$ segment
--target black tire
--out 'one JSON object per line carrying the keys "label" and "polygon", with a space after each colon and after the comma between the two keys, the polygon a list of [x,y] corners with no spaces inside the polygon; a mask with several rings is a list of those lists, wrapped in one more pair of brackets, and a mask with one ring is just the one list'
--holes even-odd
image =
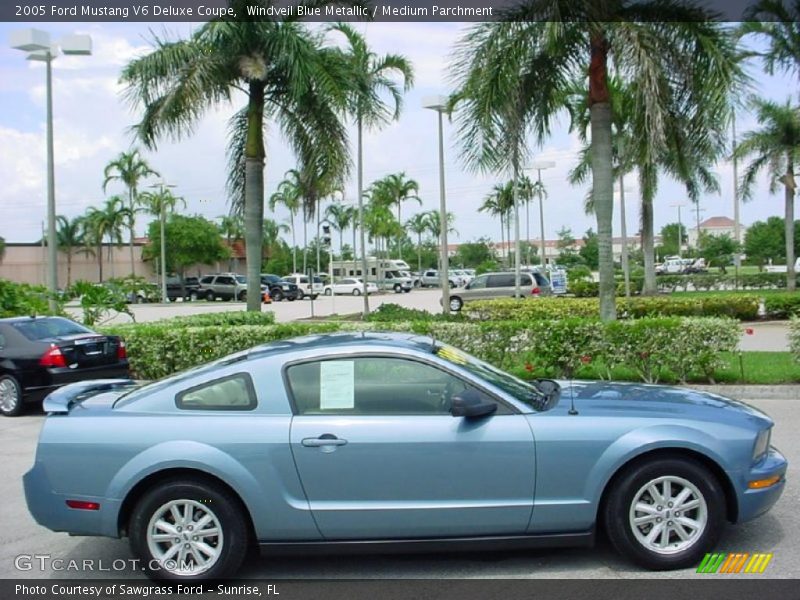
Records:
{"label": "black tire", "polygon": [[402,288],[400,284],[395,284],[393,287],[394,292],[396,293],[400,293],[402,292]]}
{"label": "black tire", "polygon": [[326,296],[332,296],[333,294],[332,290],[331,288],[327,288],[324,293],[325,293]]}
{"label": "black tire", "polygon": [[313,294],[309,296],[312,301],[317,299],[318,298],[318,294]]}
{"label": "black tire", "polygon": [[0,377],[0,392],[3,396],[0,399],[0,413],[9,417],[19,416],[24,411],[24,401],[22,388],[16,378],[10,375],[4,375]]}
{"label": "black tire", "polygon": [[[209,580],[226,578],[235,575],[247,553],[249,538],[248,525],[242,513],[243,509],[240,502],[227,490],[212,484],[185,479],[176,479],[167,481],[148,491],[137,503],[131,515],[129,526],[130,544],[135,555],[139,557],[147,575],[154,579],[178,581]],[[151,520],[164,505],[175,500],[184,500],[194,502],[202,510],[210,511],[218,521],[222,534],[222,548],[217,559],[209,569],[197,574],[179,574],[164,568],[167,564],[155,568],[158,558],[151,550],[148,543],[147,532]],[[188,529],[179,534],[190,542]]]}
{"label": "black tire", "polygon": [[[673,457],[656,459],[634,465],[613,481],[604,509],[603,520],[610,541],[618,552],[636,564],[651,570],[669,570],[696,567],[706,553],[712,550],[722,533],[726,516],[726,506],[724,493],[718,480],[703,464],[689,458]],[[677,549],[680,539],[676,533],[667,532],[666,549],[658,552],[647,547],[638,537],[652,532],[657,524],[644,524],[637,527],[630,522],[630,510],[637,497],[642,500],[640,493],[648,494],[644,489],[647,484],[666,477],[672,478],[672,494],[676,494],[682,481],[688,482],[699,494],[701,506],[686,511],[689,515],[678,514],[678,518],[699,520],[703,501],[705,505],[706,524],[696,533],[689,532],[693,541],[681,551]],[[663,526],[677,521],[673,506],[658,505],[658,499],[651,495],[647,495],[654,507],[664,509],[658,517]],[[663,534],[657,534],[654,541],[663,540]],[[693,490],[691,498],[697,495]]]}
{"label": "black tire", "polygon": [[247,300],[247,292],[245,291],[243,291],[239,293],[238,297],[238,301],[242,302],[246,302]]}
{"label": "black tire", "polygon": [[283,300],[284,300],[284,295],[281,289],[279,288],[274,288],[271,292],[271,296],[274,301],[279,302]]}
{"label": "black tire", "polygon": [[303,300],[305,296],[305,294],[302,289],[298,289],[297,296],[296,300]]}
{"label": "black tire", "polygon": [[458,312],[462,309],[463,305],[463,301],[460,297],[456,296],[450,296],[450,308],[451,312]]}
{"label": "black tire", "polygon": [[361,291],[357,288],[354,288],[352,291],[352,295],[355,296],[359,296],[361,295]]}
{"label": "black tire", "polygon": [[206,300],[210,302],[216,301],[215,300],[215,296],[213,292],[212,291],[208,291],[206,294]]}

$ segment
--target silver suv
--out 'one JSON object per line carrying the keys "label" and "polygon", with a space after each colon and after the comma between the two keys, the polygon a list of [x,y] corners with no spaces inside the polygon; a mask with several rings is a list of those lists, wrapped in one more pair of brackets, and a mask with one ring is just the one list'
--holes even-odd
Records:
{"label": "silver suv", "polygon": [[[244,276],[234,273],[221,273],[223,274],[208,275],[201,278],[199,282],[199,286],[196,292],[198,298],[204,298],[209,301],[214,301],[218,298],[224,300],[231,300],[246,301],[247,291],[247,280]],[[262,295],[266,288],[262,283],[261,287]]]}
{"label": "silver suv", "polygon": [[[501,272],[499,273],[488,273],[477,276],[462,289],[450,294],[450,311],[460,311],[464,303],[471,300],[514,297],[516,293],[515,278],[515,272]],[[543,275],[537,272],[521,272],[520,277],[520,290],[521,296],[535,298],[540,296],[553,294],[549,280]]]}

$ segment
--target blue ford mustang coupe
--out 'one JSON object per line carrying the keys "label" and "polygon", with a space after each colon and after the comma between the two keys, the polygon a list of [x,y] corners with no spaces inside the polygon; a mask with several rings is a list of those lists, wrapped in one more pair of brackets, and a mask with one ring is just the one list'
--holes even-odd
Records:
{"label": "blue ford mustang coupe", "polygon": [[618,551],[646,569],[694,567],[716,542],[726,522],[744,522],[763,514],[778,500],[784,486],[787,461],[769,442],[773,421],[753,407],[710,394],[659,386],[539,380],[528,384],[435,339],[407,335],[367,333],[304,337],[260,346],[139,388],[123,380],[73,383],[49,395],[34,467],[23,477],[28,506],[38,524],[76,535],[127,536],[151,577],[187,580],[230,576],[238,569],[252,541],[264,551],[304,553],[324,549],[449,550],[587,545],[602,527]]}

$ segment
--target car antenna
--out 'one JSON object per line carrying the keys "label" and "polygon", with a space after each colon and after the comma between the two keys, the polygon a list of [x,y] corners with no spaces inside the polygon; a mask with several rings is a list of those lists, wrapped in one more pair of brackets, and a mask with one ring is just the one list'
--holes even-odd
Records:
{"label": "car antenna", "polygon": [[570,408],[568,412],[569,415],[574,416],[579,414],[575,407],[574,391],[573,380],[571,375],[569,381],[570,387],[569,385],[570,395]]}

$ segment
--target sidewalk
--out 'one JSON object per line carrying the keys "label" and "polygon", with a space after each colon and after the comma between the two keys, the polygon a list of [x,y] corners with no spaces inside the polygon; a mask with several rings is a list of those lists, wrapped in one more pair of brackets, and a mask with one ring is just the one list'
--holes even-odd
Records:
{"label": "sidewalk", "polygon": [[[788,339],[789,325],[788,321],[768,321],[770,322],[748,323],[741,323],[742,335],[740,346],[740,350],[745,351],[777,351],[784,352],[788,351],[789,346]],[[753,331],[749,335],[747,331]]]}

